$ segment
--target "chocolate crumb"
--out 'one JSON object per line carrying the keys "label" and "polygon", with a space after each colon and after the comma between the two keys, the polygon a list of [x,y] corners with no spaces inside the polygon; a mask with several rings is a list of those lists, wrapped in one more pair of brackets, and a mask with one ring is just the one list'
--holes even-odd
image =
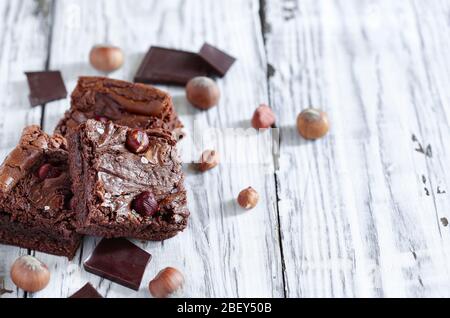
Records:
{"label": "chocolate crumb", "polygon": [[441,218],[440,219],[440,220],[443,226],[446,227],[448,226],[448,222],[449,223],[447,218],[443,217]]}

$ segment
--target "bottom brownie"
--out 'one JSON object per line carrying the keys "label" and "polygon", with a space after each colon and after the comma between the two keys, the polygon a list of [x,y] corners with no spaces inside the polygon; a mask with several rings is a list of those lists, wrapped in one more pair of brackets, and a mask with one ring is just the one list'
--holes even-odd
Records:
{"label": "bottom brownie", "polygon": [[65,239],[60,236],[56,236],[52,233],[43,229],[34,228],[15,221],[12,221],[10,215],[4,213],[0,213],[0,244],[6,244],[39,251],[50,254],[69,257],[69,259],[73,259],[81,242],[79,235],[74,235],[70,238]]}
{"label": "bottom brownie", "polygon": [[73,258],[82,239],[81,235],[76,232],[75,220],[76,216],[71,207],[72,192],[67,160],[68,155],[66,142],[64,138],[58,135],[50,136],[45,133],[37,126],[30,126],[25,128],[19,143],[6,158],[0,168],[0,243],[8,244],[66,257]]}

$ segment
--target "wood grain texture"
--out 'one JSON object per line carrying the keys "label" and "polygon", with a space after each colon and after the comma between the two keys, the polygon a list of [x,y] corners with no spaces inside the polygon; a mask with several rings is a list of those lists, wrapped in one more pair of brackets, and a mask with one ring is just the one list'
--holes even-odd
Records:
{"label": "wood grain texture", "polygon": [[[244,119],[250,117],[256,105],[267,98],[264,50],[259,20],[257,1],[228,1],[226,5],[205,1],[72,1],[56,2],[50,58],[50,69],[61,69],[69,90],[73,90],[78,76],[99,74],[87,64],[89,51],[94,44],[107,42],[121,47],[127,57],[123,68],[108,76],[131,81],[142,58],[151,44],[197,51],[206,40],[238,57],[238,62],[224,79],[217,81],[223,94],[220,105],[207,112],[197,111],[186,102],[183,88],[165,87],[170,92],[190,138],[183,140],[180,146],[184,161],[200,158],[201,145],[192,143],[193,133],[203,135],[208,127],[220,128],[241,127]],[[187,282],[183,295],[190,297],[283,296],[283,288],[277,224],[275,187],[272,160],[262,165],[248,157],[239,160],[231,158],[212,171],[200,175],[186,166],[189,207],[192,213],[188,229],[176,237],[161,243],[136,243],[154,255],[138,293],[85,272],[80,264],[90,255],[98,240],[86,237],[83,248],[73,262],[39,253],[38,257],[47,263],[55,274],[48,289],[31,296],[35,297],[68,296],[89,280],[106,297],[148,297],[147,284],[165,266],[175,266],[185,273]],[[256,187],[262,197],[258,207],[247,214],[237,206],[235,199],[240,190],[250,185]],[[50,132],[69,105],[68,101],[61,101],[46,108],[44,124],[45,129]],[[232,143],[224,130],[219,130],[217,141],[205,137],[205,144],[217,144],[220,152],[228,150],[226,144]]]}
{"label": "wood grain texture", "polygon": [[[178,145],[185,164],[197,158],[205,147],[219,149],[223,163],[214,170],[201,174],[185,165],[191,220],[189,228],[175,238],[162,242],[134,242],[154,255],[138,293],[87,273],[82,264],[100,239],[86,238],[74,261],[29,251],[50,266],[52,274],[50,286],[39,293],[25,294],[18,290],[2,297],[67,297],[89,281],[106,297],[148,297],[147,284],[162,267],[175,266],[185,273],[187,282],[182,295],[189,297],[231,296],[304,297],[419,297],[450,296],[450,254],[449,250],[450,228],[444,221],[450,219],[449,175],[450,100],[449,29],[450,3],[444,0],[422,1],[267,0],[195,1],[46,0],[24,1],[0,1],[0,159],[16,144],[23,126],[42,121],[45,131],[51,132],[69,104],[68,99],[31,109],[28,102],[24,70],[61,69],[69,92],[74,88],[78,75],[99,75],[88,63],[88,52],[95,43],[110,43],[123,48],[126,58],[124,67],[108,76],[130,81],[149,45],[158,45],[197,51],[206,40],[239,58],[224,79],[217,81],[223,94],[219,107],[203,113],[188,105],[182,88],[162,87],[171,93],[187,132],[187,138]],[[320,107],[329,112],[331,131],[324,139],[311,142],[299,138],[295,126],[295,115],[308,106]],[[281,137],[279,156],[268,155],[271,137],[268,133],[255,136],[248,128],[253,110],[260,102],[269,102],[277,114]],[[253,186],[261,195],[260,205],[249,213],[241,210],[235,202],[239,190]],[[28,251],[0,245],[0,276],[6,276],[6,287],[13,287],[7,273],[14,259]]]}
{"label": "wood grain texture", "polygon": [[[49,29],[49,20],[45,8],[46,2],[42,1],[40,7],[31,1],[0,1],[0,8],[0,127],[0,155],[1,161],[16,144],[24,127],[29,124],[39,124],[41,119],[41,107],[31,108],[28,99],[28,89],[23,71],[41,70],[45,67],[47,56],[47,49]],[[25,294],[15,288],[9,277],[10,266],[19,255],[27,254],[27,250],[8,246],[0,245],[0,277],[5,276],[5,288],[14,290],[14,294],[6,294],[2,297],[21,297]]]}
{"label": "wood grain texture", "polygon": [[[450,136],[449,117],[449,67],[448,60],[450,44],[448,19],[450,8],[449,1],[267,1],[264,11],[268,60],[272,71],[269,80],[270,102],[277,112],[281,129],[280,169],[277,174],[282,243],[285,267],[286,293],[288,297],[420,297],[449,296],[449,229],[439,219],[448,217],[450,202],[448,194],[442,192],[450,183],[447,168],[450,162],[448,140]],[[326,138],[312,142],[301,140],[295,129],[295,115],[308,106],[323,108],[330,114],[331,130]]]}

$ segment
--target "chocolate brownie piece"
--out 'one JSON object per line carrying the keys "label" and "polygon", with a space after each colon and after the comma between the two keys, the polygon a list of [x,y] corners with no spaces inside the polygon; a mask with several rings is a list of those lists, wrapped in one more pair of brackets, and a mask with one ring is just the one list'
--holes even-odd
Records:
{"label": "chocolate brownie piece", "polygon": [[186,201],[186,193],[183,183],[184,177],[176,149],[176,142],[169,131],[158,129],[150,129],[138,132],[146,135],[149,144],[140,155],[127,149],[127,137],[137,130],[107,122],[88,120],[69,135],[68,139],[70,151],[69,162],[73,185],[74,199],[78,221],[78,229],[80,233],[109,238],[116,237],[127,237],[148,240],[164,240],[175,235],[186,227],[189,214]]}
{"label": "chocolate brownie piece", "polygon": [[30,126],[24,129],[18,146],[7,156],[0,169],[0,243],[15,245],[48,253],[73,258],[82,238],[75,230],[75,217],[70,208],[70,201],[72,197],[70,176],[68,169],[68,156],[66,140],[60,135],[50,136],[46,134],[37,126]]}
{"label": "chocolate brownie piece", "polygon": [[146,129],[149,128],[163,128],[172,131],[182,129],[182,125],[179,119],[173,105],[171,97],[166,93],[154,87],[145,84],[133,83],[101,77],[80,77],[78,83],[71,96],[71,108],[65,113],[64,117],[57,125],[55,132],[65,136],[70,130],[75,128],[88,119],[96,119],[102,121],[110,120],[120,125],[136,128]]}

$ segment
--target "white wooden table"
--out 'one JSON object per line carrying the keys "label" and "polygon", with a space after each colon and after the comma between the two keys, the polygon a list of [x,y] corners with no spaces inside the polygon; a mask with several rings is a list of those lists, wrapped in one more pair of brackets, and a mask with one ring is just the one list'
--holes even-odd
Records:
{"label": "white wooden table", "polygon": [[[309,0],[145,1],[95,0],[0,0],[0,159],[14,147],[22,129],[26,124],[39,123],[50,133],[69,104],[69,99],[34,108],[29,107],[24,71],[49,69],[61,70],[69,90],[73,89],[78,76],[99,74],[88,64],[88,52],[94,44],[108,42],[119,46],[127,53],[124,67],[109,76],[130,81],[150,44],[197,51],[205,40],[236,56],[238,61],[224,79],[218,81],[223,95],[219,106],[207,112],[197,111],[186,102],[183,88],[165,87],[174,97],[176,107],[186,127],[248,128],[253,109],[261,102],[267,102],[276,110],[281,136],[279,157],[268,154],[263,163],[245,159],[221,164],[219,168],[202,175],[186,168],[191,216],[189,228],[177,237],[164,242],[136,243],[154,255],[138,293],[85,272],[81,265],[99,240],[87,238],[73,261],[15,247],[0,246],[0,276],[4,276],[6,287],[14,288],[8,273],[12,262],[20,255],[31,253],[49,265],[52,275],[49,287],[35,294],[24,294],[20,289],[2,297],[67,297],[89,280],[106,297],[149,297],[146,284],[162,267],[173,266],[184,272],[187,280],[184,295],[188,297],[392,297],[450,296],[450,229],[444,221],[450,218],[450,88],[450,0],[415,1]],[[328,112],[332,126],[327,138],[312,142],[301,139],[295,129],[295,115],[308,106],[320,107]],[[260,204],[251,212],[243,212],[235,202],[236,195],[247,186],[253,186],[261,195]]]}

